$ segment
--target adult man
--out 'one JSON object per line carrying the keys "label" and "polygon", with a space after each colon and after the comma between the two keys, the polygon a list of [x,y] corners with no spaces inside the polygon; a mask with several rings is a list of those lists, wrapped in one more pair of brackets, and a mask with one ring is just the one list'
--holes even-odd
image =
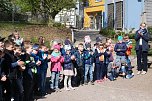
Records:
{"label": "adult man", "polygon": [[145,23],[141,23],[140,26],[139,30],[136,31],[135,38],[136,44],[135,48],[137,56],[137,59],[138,73],[136,74],[140,75],[138,74],[143,74],[143,75],[147,73],[147,57],[149,46],[148,47],[149,35],[148,30],[146,28],[146,24]]}

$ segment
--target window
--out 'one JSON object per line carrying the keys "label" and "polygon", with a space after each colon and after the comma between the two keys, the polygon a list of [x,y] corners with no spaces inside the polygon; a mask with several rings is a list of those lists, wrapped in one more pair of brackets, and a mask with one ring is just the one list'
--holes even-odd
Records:
{"label": "window", "polygon": [[101,2],[103,0],[95,0],[95,2]]}

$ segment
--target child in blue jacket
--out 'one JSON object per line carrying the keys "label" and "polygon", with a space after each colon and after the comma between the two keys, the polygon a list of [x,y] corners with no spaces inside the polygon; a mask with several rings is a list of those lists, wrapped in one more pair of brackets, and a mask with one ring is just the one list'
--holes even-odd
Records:
{"label": "child in blue jacket", "polygon": [[89,81],[92,85],[93,83],[93,65],[94,61],[93,52],[91,49],[91,44],[87,44],[89,45],[86,45],[86,51],[84,51],[84,65],[85,69],[84,82],[86,85],[88,82],[88,77],[87,76],[89,72],[89,78],[90,76]]}

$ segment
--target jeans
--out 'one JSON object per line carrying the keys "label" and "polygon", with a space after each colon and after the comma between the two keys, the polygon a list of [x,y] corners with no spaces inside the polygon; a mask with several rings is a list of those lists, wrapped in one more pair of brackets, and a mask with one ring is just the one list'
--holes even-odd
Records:
{"label": "jeans", "polygon": [[93,65],[85,64],[85,72],[84,81],[87,82],[87,77],[89,71],[90,81],[93,81]]}
{"label": "jeans", "polygon": [[23,82],[24,92],[24,101],[31,101],[29,100],[33,99],[33,79],[25,78],[23,78]]}
{"label": "jeans", "polygon": [[120,69],[121,67],[122,62],[126,62],[126,56],[118,56],[117,54],[116,58],[116,62],[115,60],[116,64],[115,62],[116,66],[118,66]]}
{"label": "jeans", "polygon": [[58,88],[59,82],[59,77],[60,73],[61,72],[57,71],[58,72],[52,71],[51,76],[51,86],[50,84],[52,90],[53,89],[58,89],[59,87]]}
{"label": "jeans", "polygon": [[[136,51],[137,57],[137,61],[138,71],[142,71],[142,70],[147,72],[147,58],[148,52],[144,51],[143,53],[142,49],[142,46],[139,46],[139,50]],[[142,62],[143,62],[143,63],[142,64]]]}
{"label": "jeans", "polygon": [[2,85],[0,80],[0,101],[4,100],[1,98],[3,98],[2,93],[3,95],[2,90]]}
{"label": "jeans", "polygon": [[126,56],[126,60],[128,68],[129,69],[131,69],[131,61],[129,57],[130,56]]}
{"label": "jeans", "polygon": [[47,70],[41,70],[40,75],[40,91],[42,95],[46,93],[46,88],[45,90],[46,84],[46,78]]}
{"label": "jeans", "polygon": [[21,77],[13,80],[12,79],[12,84],[14,92],[14,101],[23,101],[23,78]]}
{"label": "jeans", "polygon": [[77,71],[77,84],[80,85],[78,84],[83,84],[84,82],[84,70],[83,66],[82,66],[78,68]]}
{"label": "jeans", "polygon": [[97,63],[96,66],[96,80],[100,80],[103,79],[103,73],[104,63],[100,62],[101,63]]}
{"label": "jeans", "polygon": [[116,64],[115,62],[116,66],[118,66],[121,71],[121,72],[125,73],[126,71],[125,66],[122,66],[122,63],[127,63],[126,60],[126,56],[116,56]]}

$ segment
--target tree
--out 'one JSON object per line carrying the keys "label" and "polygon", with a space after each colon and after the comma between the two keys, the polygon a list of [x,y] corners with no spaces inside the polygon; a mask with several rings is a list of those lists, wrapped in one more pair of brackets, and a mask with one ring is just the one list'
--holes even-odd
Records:
{"label": "tree", "polygon": [[54,19],[56,14],[58,14],[58,12],[60,12],[63,8],[67,8],[68,9],[75,6],[75,0],[15,0],[18,6],[20,6],[23,12],[31,11],[33,15],[34,14],[40,14],[48,16],[49,20],[50,21]]}

